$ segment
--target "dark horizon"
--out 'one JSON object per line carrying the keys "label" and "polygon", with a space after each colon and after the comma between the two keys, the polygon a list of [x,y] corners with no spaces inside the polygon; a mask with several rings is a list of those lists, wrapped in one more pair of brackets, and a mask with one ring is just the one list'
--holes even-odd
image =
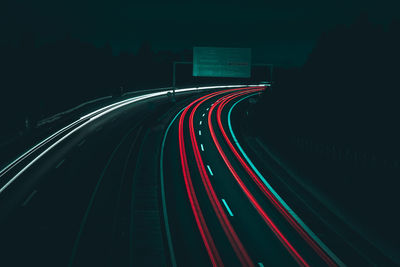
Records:
{"label": "dark horizon", "polygon": [[143,42],[149,42],[155,51],[165,50],[177,52],[197,46],[248,47],[253,49],[253,61],[285,66],[302,66],[322,34],[341,25],[349,26],[362,17],[368,17],[371,22],[386,27],[394,20],[400,19],[396,12],[400,4],[392,2],[374,4],[361,1],[326,3],[311,1],[299,3],[293,0],[282,3],[271,3],[259,1],[224,1],[219,3],[199,1],[186,2],[182,1],[173,1],[168,3],[158,0],[150,4],[134,2],[130,3],[119,1],[110,5],[89,1],[82,3],[71,1],[56,4],[46,1],[32,3],[28,1],[10,2],[6,3],[0,12],[1,32],[0,43],[17,42],[26,32],[34,35],[37,42],[41,44],[63,39],[67,36],[100,47],[110,44],[115,55],[124,52],[135,53]]}

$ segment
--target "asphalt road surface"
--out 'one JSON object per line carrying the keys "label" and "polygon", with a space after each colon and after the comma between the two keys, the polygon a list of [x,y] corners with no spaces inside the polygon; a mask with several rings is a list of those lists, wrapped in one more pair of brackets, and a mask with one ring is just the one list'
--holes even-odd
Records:
{"label": "asphalt road surface", "polygon": [[320,240],[288,206],[263,178],[259,177],[235,144],[237,140],[232,135],[230,123],[230,107],[236,102],[262,92],[265,88],[249,88],[245,90],[230,90],[209,95],[194,101],[181,112],[173,124],[166,140],[165,155],[165,177],[167,204],[172,243],[176,252],[176,261],[178,266],[203,266],[207,265],[248,266],[256,265],[263,266],[305,266],[344,265],[342,261]]}
{"label": "asphalt road surface", "polygon": [[192,88],[178,92],[174,100],[164,92],[136,96],[103,108],[85,116],[57,132],[2,169],[0,173],[0,244],[1,266],[299,266],[322,266],[369,265],[369,262],[325,228],[324,223],[304,209],[291,209],[301,205],[290,192],[278,188],[249,158],[235,133],[234,113],[239,112],[242,118],[247,111],[246,106],[251,105],[269,86],[221,87],[219,88]]}

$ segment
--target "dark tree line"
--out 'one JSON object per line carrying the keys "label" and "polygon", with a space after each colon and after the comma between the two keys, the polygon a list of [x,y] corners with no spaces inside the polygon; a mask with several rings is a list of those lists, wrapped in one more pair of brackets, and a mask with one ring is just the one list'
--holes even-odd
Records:
{"label": "dark tree line", "polygon": [[273,93],[265,96],[262,102],[258,107],[258,113],[268,117],[265,125],[270,130],[271,122],[278,133],[293,137],[303,137],[327,144],[336,144],[356,150],[365,150],[369,152],[382,153],[386,156],[397,157],[400,146],[400,127],[398,123],[400,112],[400,88],[398,80],[400,68],[400,37],[400,21],[393,21],[389,26],[385,27],[371,23],[367,18],[362,16],[353,24],[349,26],[339,26],[321,36],[304,66],[298,69],[288,69],[278,71],[276,77],[277,83]]}
{"label": "dark tree line", "polygon": [[400,172],[400,127],[399,123],[400,109],[399,63],[400,59],[400,21],[393,21],[389,26],[374,25],[366,17],[362,17],[350,26],[339,26],[321,36],[304,66],[296,69],[278,69],[276,75],[276,83],[272,91],[266,93],[254,108],[248,124],[252,132],[264,139],[272,149],[316,191],[330,199],[355,229],[364,229],[368,237],[388,257],[398,260],[398,249],[397,240],[400,217],[392,212],[399,201],[398,193]]}
{"label": "dark tree line", "polygon": [[[163,51],[154,51],[149,42],[143,42],[136,52],[122,52],[114,54],[109,43],[100,48],[68,36],[57,41],[39,44],[34,35],[28,32],[17,42],[13,43],[0,44],[0,88],[1,92],[0,105],[0,114],[3,125],[3,130],[0,134],[0,142],[3,137],[12,135],[24,129],[26,118],[34,126],[38,120],[73,107],[85,101],[108,95],[120,95],[122,86],[124,92],[154,88],[167,87],[172,86],[172,67],[174,61],[192,61],[192,50],[186,49],[179,52]],[[218,79],[212,78],[192,78],[192,65],[177,65],[176,72],[177,86],[200,84],[229,83],[244,82],[233,78]],[[265,78],[265,70],[258,68],[255,76]]]}
{"label": "dark tree line", "polygon": [[0,114],[3,126],[1,136],[11,135],[24,128],[24,122],[27,117],[33,124],[39,119],[70,108],[85,101],[99,97],[119,94],[121,86],[127,91],[151,88],[171,86],[172,64],[173,60],[191,60],[191,51],[184,51],[177,53],[166,51],[154,52],[148,42],[144,42],[136,53],[122,52],[117,55],[113,54],[110,45],[99,47],[68,37],[58,41],[38,44],[33,34],[25,34],[19,42],[0,45],[0,87],[1,91],[0,104]]}

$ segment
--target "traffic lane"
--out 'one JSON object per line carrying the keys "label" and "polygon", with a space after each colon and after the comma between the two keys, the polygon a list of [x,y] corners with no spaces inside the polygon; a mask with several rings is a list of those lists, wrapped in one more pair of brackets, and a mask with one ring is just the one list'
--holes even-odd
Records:
{"label": "traffic lane", "polygon": [[[197,226],[195,221],[186,190],[184,178],[182,174],[182,170],[180,161],[179,150],[178,130],[179,118],[173,123],[166,139],[165,152],[165,160],[164,164],[165,168],[165,190],[167,209],[172,240],[178,266],[210,266],[210,262]],[[215,237],[221,235],[220,227],[218,222],[213,223],[216,219],[211,207],[207,209],[201,204],[201,208],[204,213],[210,213],[211,215],[204,215],[210,217],[214,216],[213,221],[207,220],[207,224]],[[196,190],[196,194],[198,198],[203,199],[206,205],[210,205],[199,176],[198,179],[193,179],[193,183]],[[185,140],[185,145],[190,153],[190,144]],[[189,161],[194,161],[194,156],[188,153]],[[185,139],[190,139],[185,126]],[[199,175],[195,169],[194,173],[191,169],[191,175]],[[224,249],[231,250],[230,246],[224,246]],[[221,238],[222,242],[228,242]]]}
{"label": "traffic lane", "polygon": [[[323,258],[318,255],[321,251],[314,251],[309,244],[309,240],[305,241],[304,237],[299,238],[298,231],[294,231],[293,225],[287,223],[290,221],[286,219],[283,221],[283,225],[279,222],[282,220],[278,220],[279,223],[276,224],[285,237],[289,238],[289,242],[294,246],[294,249],[300,252],[301,257],[305,258],[307,263],[322,264],[327,264],[327,263],[319,261]],[[259,188],[255,186],[255,182],[251,179],[247,179],[246,181],[248,187],[252,186],[252,192],[260,192]],[[280,212],[272,215],[273,220],[281,219],[282,216]],[[264,201],[265,200],[270,204],[271,204],[270,200],[267,200],[265,193],[263,193],[264,197]],[[226,141],[222,138],[222,135],[219,136],[220,141],[218,142],[222,142]],[[237,158],[233,157],[233,153],[228,153],[227,155],[231,154],[233,158],[229,160],[231,161]],[[237,166],[242,166],[237,159]],[[262,204],[262,197],[257,201]],[[232,151],[226,146],[226,148],[230,152]],[[328,264],[334,264],[331,260]],[[247,172],[243,172],[244,176],[244,178]],[[217,136],[219,131],[217,127]],[[257,182],[261,182],[257,178]],[[275,208],[275,205],[270,206]],[[214,125],[214,128],[218,126]]]}
{"label": "traffic lane", "polygon": [[187,196],[184,179],[182,175],[182,171],[180,165],[178,140],[177,142],[178,132],[176,124],[171,129],[165,148],[165,188],[166,202],[169,221],[169,226],[177,264],[177,266],[210,266],[208,255],[204,246],[193,216],[191,207]]}
{"label": "traffic lane", "polygon": [[[137,152],[137,148],[141,137],[142,127],[140,124],[132,126],[125,134],[113,150],[97,181],[84,214],[81,220],[78,232],[75,238],[74,243],[69,261],[70,266],[89,266],[87,265],[101,266],[114,265],[116,260],[124,265],[128,264],[129,256],[129,215],[131,210],[132,182],[133,173],[126,171],[128,165],[134,166],[135,158],[131,157],[133,151]],[[114,247],[123,247],[123,253],[118,253],[122,260],[118,261]],[[118,236],[124,233],[123,239],[119,240]],[[125,203],[120,202],[123,197],[125,199]]]}
{"label": "traffic lane", "polygon": [[[38,179],[46,173],[46,170],[50,170],[54,167],[65,157],[67,157],[68,152],[73,150],[80,145],[82,141],[92,138],[92,134],[103,133],[102,128],[108,124],[112,127],[116,127],[115,119],[129,111],[132,108],[138,107],[137,111],[143,109],[144,113],[148,108],[149,103],[141,103],[139,102],[130,107],[124,107],[117,112],[108,114],[80,129],[67,139],[56,146],[46,154],[37,162],[27,169],[27,173],[24,173],[21,177],[17,179],[5,190],[0,195],[0,206],[2,210],[1,218],[7,217],[7,210],[11,207],[18,207],[18,205],[21,201],[29,192],[31,185]],[[98,142],[103,146],[98,146],[97,149],[101,149],[105,144]],[[113,132],[107,127],[103,128],[113,134]],[[114,141],[112,138],[104,138],[108,141]],[[118,129],[115,131],[124,131],[124,129]],[[55,153],[52,151],[58,151]]]}
{"label": "traffic lane", "polygon": [[168,218],[169,230],[171,234],[172,244],[175,255],[177,266],[210,266],[208,255],[196,225],[188,199],[180,161],[179,140],[178,141],[179,116],[173,123],[167,135],[164,150],[164,178],[166,203],[166,207]]}
{"label": "traffic lane", "polygon": [[[81,236],[76,239],[73,252],[70,261],[75,266],[101,265],[110,266],[140,265],[157,266],[166,261],[162,246],[162,233],[156,229],[160,228],[158,214],[157,180],[158,173],[152,170],[159,162],[150,160],[156,151],[157,143],[161,136],[158,119],[165,114],[165,109],[159,107],[155,112],[151,112],[140,125],[138,129],[133,129],[132,133],[128,133],[117,147],[103,172],[102,180],[87,217],[86,222],[82,222],[83,232]],[[121,162],[121,164],[113,164],[113,162]],[[149,211],[152,215],[149,218]]]}
{"label": "traffic lane", "polygon": [[[64,156],[62,165],[57,168],[53,165],[45,170],[44,173],[38,173],[40,181],[33,185],[32,190],[38,191],[29,202],[23,201],[20,207],[6,221],[7,232],[2,234],[2,242],[3,251],[8,251],[7,255],[21,263],[16,265],[22,266],[29,263],[35,263],[42,266],[59,265],[65,265],[69,257],[74,240],[94,186],[101,173],[101,169],[106,163],[114,144],[104,145],[101,152],[95,143],[101,141],[92,139],[93,143],[86,141],[86,146],[80,151],[83,155]],[[97,150],[96,158],[93,157],[93,150]],[[24,255],[24,257],[17,257],[17,255]],[[32,179],[31,173],[27,173]],[[118,134],[115,139],[119,138]],[[89,152],[85,153],[89,148]]]}
{"label": "traffic lane", "polygon": [[[239,266],[240,264],[235,255],[221,227],[220,222],[216,218],[215,212],[210,204],[208,197],[204,191],[204,186],[198,173],[197,166],[193,166],[196,168],[191,168],[190,173],[193,177],[193,184],[205,218],[206,218],[206,223],[214,239],[216,244],[218,243],[218,249],[223,256],[224,254],[224,263],[228,263],[229,266]],[[188,127],[184,127],[185,129],[185,143],[186,149],[190,152],[191,147],[191,143],[187,141],[189,135],[188,131]],[[193,153],[188,153],[187,158],[190,164],[195,161]],[[188,117],[185,118],[185,124],[187,124]],[[192,224],[195,227],[197,227],[194,221]],[[193,219],[193,214],[191,216]],[[202,242],[202,240],[199,241]]]}
{"label": "traffic lane", "polygon": [[[209,135],[205,134],[202,134],[199,138],[203,138],[208,140],[204,140],[203,145],[206,149],[207,151],[207,147],[209,146],[212,148],[205,154],[208,158],[212,155],[214,156],[208,161],[213,162],[213,165],[217,166],[214,168],[219,169],[214,171],[217,174],[213,176],[223,177],[227,177],[232,176],[229,172],[222,172],[220,166],[224,166],[226,164],[222,161],[217,162],[219,161],[216,160],[220,157],[214,148],[214,146],[213,141],[209,138],[205,138]],[[241,190],[237,190],[238,186],[236,184],[236,191],[234,191],[235,187],[229,190],[224,191],[223,195],[224,194],[229,194],[230,191],[231,193],[231,197],[233,197],[235,202],[236,202],[237,196],[242,195]],[[257,195],[258,191],[258,187],[256,189],[252,183],[248,183],[247,185],[251,191],[255,195],[258,200],[261,204],[263,199],[263,195]],[[275,221],[277,216],[279,219],[279,214],[275,213],[274,212],[274,207],[268,206],[264,208],[269,213],[267,214],[271,214],[275,215],[270,217],[273,217]],[[232,205],[240,207],[249,207],[254,210],[248,202],[249,201],[242,201],[242,203],[232,204]],[[208,112],[206,109],[210,107],[206,105],[203,109],[203,112],[199,112],[199,116],[198,114],[197,120],[201,120],[204,116],[203,117],[204,112]],[[248,219],[249,217],[244,213],[240,212],[240,214],[244,214],[245,215],[240,215],[241,218],[245,218]],[[220,187],[223,188],[227,188],[226,181],[225,183],[221,183]],[[260,221],[260,216],[256,213],[254,217],[252,218],[259,219]],[[240,177],[245,177],[246,173],[242,172],[240,173]],[[292,234],[291,234],[289,239],[294,239],[296,236]],[[240,169],[238,164],[235,164],[235,169],[239,170]],[[224,151],[229,151],[229,147],[224,147]],[[285,224],[285,221],[281,222],[280,223],[281,219],[278,224],[279,225]],[[214,125],[214,129],[218,129],[217,126],[218,125]],[[242,221],[238,227],[244,225]],[[245,237],[243,238],[247,239],[248,234],[243,236]],[[252,251],[257,251],[257,248],[253,249],[250,250]],[[233,158],[231,156],[230,161],[233,162]],[[215,186],[218,187],[218,181],[217,181]],[[260,244],[256,247],[260,247],[263,245],[261,244]],[[272,239],[276,239],[275,235]],[[283,228],[288,228],[287,225]],[[279,246],[282,247],[282,246],[279,242]],[[287,254],[286,257],[287,257],[291,257]],[[264,223],[264,228],[266,228],[266,226]],[[204,133],[208,132],[203,130]],[[289,231],[285,231],[290,233],[290,228]],[[221,137],[219,137],[219,140],[221,140]],[[232,192],[236,192],[233,195]],[[284,234],[288,236],[288,233]],[[273,256],[276,256],[275,252]],[[213,151],[216,153],[211,153]],[[265,254],[261,252],[260,254]],[[232,178],[229,180],[232,181]],[[281,257],[281,258],[285,258],[285,257]],[[244,230],[246,229],[245,227]],[[303,251],[302,254],[304,253]]]}
{"label": "traffic lane", "polygon": [[[291,177],[272,159],[268,162],[264,160],[261,161],[253,151],[249,150],[249,155],[256,163],[260,163],[259,170],[264,176],[269,178],[269,182],[281,196],[285,196],[285,201],[300,215],[303,220],[323,241],[343,262],[352,266],[367,266],[372,265],[372,261],[359,249],[366,246],[360,242],[360,238],[350,231],[328,210],[320,204],[318,200],[310,196],[306,190],[297,184],[294,184]],[[233,118],[241,115],[234,111],[232,113]],[[244,107],[249,104],[244,103],[239,104]],[[372,248],[371,255],[376,255]],[[328,218],[329,225],[325,224]],[[242,145],[247,146],[244,142]],[[237,137],[240,138],[240,133]],[[354,245],[356,241],[357,246]]]}
{"label": "traffic lane", "polygon": [[[207,196],[196,166],[195,165],[195,169],[191,168],[190,172],[195,190],[195,192],[200,203],[204,216],[206,219],[206,226],[209,230],[218,247],[220,254],[224,256],[224,263],[226,263],[230,266],[239,266],[240,264],[235,255],[226,237],[211,205]],[[190,164],[195,161],[193,153],[188,153],[187,158]],[[190,152],[191,147],[191,143],[185,140],[185,144],[186,148]],[[188,139],[189,134],[188,131],[188,127],[184,127],[185,129],[185,139]],[[187,124],[188,117],[185,118],[185,124]],[[195,221],[191,224],[196,228]],[[200,240],[200,244],[203,242]],[[193,213],[191,217],[193,218]],[[194,257],[190,257],[193,259]]]}
{"label": "traffic lane", "polygon": [[[115,155],[110,157],[109,162],[102,173],[103,177],[90,209],[85,224],[82,220],[83,230],[81,237],[77,236],[70,262],[73,266],[102,265],[130,265],[134,264],[157,265],[164,261],[163,249],[159,246],[162,242],[161,232],[155,233],[159,227],[155,218],[154,227],[140,227],[141,223],[149,223],[143,211],[149,211],[149,207],[152,206],[151,213],[157,208],[157,200],[152,204],[151,200],[155,197],[153,193],[147,194],[147,189],[156,192],[155,186],[144,181],[159,180],[151,175],[151,171],[145,171],[154,167],[150,160],[143,162],[149,152],[154,150],[154,141],[148,140],[157,140],[159,120],[170,106],[169,104],[162,108],[160,103],[153,102],[149,105],[150,109],[158,108],[140,117],[144,118],[144,122],[140,124],[139,129],[133,129],[132,136],[128,132],[126,141],[122,140],[116,149]],[[158,234],[160,242],[154,241]],[[118,161],[122,164],[112,164]],[[146,195],[145,199],[141,198],[142,195]],[[138,229],[145,229],[145,233]],[[159,249],[152,249],[156,245]],[[163,258],[159,260],[151,257]],[[125,155],[121,157],[121,151]],[[144,184],[151,187],[143,187]],[[150,248],[149,244],[154,244]]]}
{"label": "traffic lane", "polygon": [[[120,123],[112,122],[117,114],[94,122],[90,127],[82,129],[75,135],[55,148],[33,168],[29,169],[25,176],[17,180],[15,184],[2,194],[1,208],[7,204],[18,208],[7,219],[2,229],[7,229],[3,236],[1,243],[10,260],[24,263],[33,259],[46,265],[52,265],[52,259],[64,260],[71,251],[71,243],[75,236],[82,217],[95,184],[113,149],[127,129],[126,124],[132,123],[132,108],[137,112],[138,105],[118,112]],[[12,257],[21,254],[22,248],[26,257]],[[147,103],[142,103],[144,112],[148,109]],[[23,203],[30,197],[31,199],[24,206]],[[32,198],[31,193],[36,191]]]}
{"label": "traffic lane", "polygon": [[0,176],[0,193],[5,190],[10,182],[13,178],[15,176],[24,168],[26,164],[33,160],[39,155],[47,149],[52,143],[57,141],[59,137],[65,134],[82,125],[88,121],[88,119],[83,119],[66,126],[55,133],[50,135],[42,140],[36,144],[31,148],[27,149],[26,153],[24,153],[18,157],[12,162],[5,167],[6,168],[1,169]]}
{"label": "traffic lane", "polygon": [[[194,120],[198,122],[197,133],[198,143],[203,146],[202,156],[207,167],[211,181],[217,193],[219,199],[222,203],[222,198],[226,202],[229,209],[226,208],[226,213],[230,216],[229,218],[240,239],[254,262],[266,264],[277,263],[287,266],[295,265],[295,263],[283,247],[269,231],[265,231],[266,226],[257,213],[251,204],[237,185],[232,175],[226,167],[224,162],[218,152],[209,133],[207,118],[210,108],[215,105],[216,97],[200,106]],[[229,210],[230,210],[233,216],[231,216]],[[260,240],[266,240],[261,243]]]}
{"label": "traffic lane", "polygon": [[[219,253],[213,253],[222,259],[225,264],[236,266],[242,265],[247,266],[252,265],[251,260],[230,223],[216,194],[206,173],[206,166],[202,166],[201,159],[197,146],[195,137],[197,134],[201,135],[201,131],[195,131],[191,122],[195,111],[199,105],[207,99],[206,98],[192,106],[186,120],[187,127],[185,129],[190,138],[190,142],[185,142],[188,150],[193,152],[188,154],[193,157],[187,156],[189,170],[193,175],[195,190],[201,196],[205,196],[200,199],[200,204],[204,204],[208,203],[210,208],[205,207],[205,221],[210,223],[213,226],[209,228],[211,238],[204,240],[204,243],[210,246],[218,246],[212,248],[209,253],[212,260],[215,261],[211,252],[218,251]],[[196,162],[201,165],[196,166]],[[206,194],[201,194],[201,192],[206,192]],[[198,186],[195,185],[197,180]],[[201,228],[205,228],[203,225]]]}
{"label": "traffic lane", "polygon": [[[101,108],[83,116],[70,124],[55,132],[48,137],[44,139],[24,153],[6,167],[0,171],[0,193],[14,180],[8,176],[16,178],[20,174],[20,170],[25,170],[26,162],[30,162],[29,157],[35,159],[38,154],[39,158],[42,154],[46,152],[48,147],[52,147],[53,143],[58,144],[57,140],[64,140],[63,136],[68,136],[85,125],[86,127],[89,122],[114,110],[133,103],[156,97],[154,96],[170,98],[164,91],[163,92],[150,93],[135,97],[126,99]],[[178,95],[184,95],[194,93],[187,89],[181,89],[182,92]]]}
{"label": "traffic lane", "polygon": [[[320,239],[319,236],[325,237],[325,232],[321,233],[321,221],[317,220],[318,222],[313,221],[314,232],[305,226],[303,228],[304,222],[295,213],[299,214],[299,207],[297,204],[295,207],[297,211],[296,213],[289,208],[285,209],[286,204],[282,201],[287,201],[290,195],[279,194],[285,198],[281,199],[273,197],[274,205],[286,219],[292,227],[312,249],[320,258],[324,260],[325,264],[333,266],[336,265],[344,265],[344,264],[331,249],[330,243],[328,247],[325,242]],[[241,159],[242,163],[245,163],[244,159],[238,151],[232,144],[235,142],[232,138],[233,133],[230,132],[230,125],[228,122],[228,117],[231,110],[231,105],[237,105],[233,103],[239,103],[243,100],[247,99],[250,97],[258,97],[255,95],[250,95],[247,97],[239,97],[228,102],[226,108],[222,109],[226,103],[224,103],[219,107],[218,112],[222,111],[221,121],[219,126],[221,133],[224,132],[225,142],[230,143],[232,154],[235,151],[237,159]],[[270,193],[264,193],[264,195],[270,194],[270,196],[274,196],[277,192],[273,192],[273,189],[269,190],[267,186],[263,183],[271,183],[270,176],[261,177],[261,178],[254,173],[247,164],[239,164],[247,168],[247,173],[255,179],[259,185],[260,190],[265,190]],[[304,215],[303,211],[305,207],[300,207],[301,215]],[[272,188],[276,188],[279,193],[280,189],[276,185]],[[267,180],[262,182],[261,179]]]}
{"label": "traffic lane", "polygon": [[[191,138],[192,146],[199,172],[203,181],[204,185],[207,190],[208,197],[212,205],[214,211],[218,218],[220,224],[223,229],[224,233],[235,253],[238,260],[242,266],[252,266],[253,264],[248,252],[241,241],[231,223],[222,204],[214,190],[207,171],[207,169],[211,176],[213,176],[213,173],[209,165],[204,163],[199,150],[197,141],[196,136],[197,130],[194,129],[193,121],[194,115],[200,105],[204,103],[208,98],[197,103],[193,108],[190,114],[189,121],[189,127]],[[231,213],[226,201],[222,199],[222,201],[226,208]],[[201,136],[201,130],[198,131],[199,136]],[[205,113],[201,114],[204,118]],[[201,120],[199,124],[201,126]],[[214,106],[209,109],[211,110]],[[226,257],[225,253],[221,253],[225,255]],[[227,260],[225,256],[225,261]]]}
{"label": "traffic lane", "polygon": [[[34,133],[39,135],[35,137],[31,136],[24,138],[24,144],[18,149],[10,148],[8,152],[12,151],[12,155],[17,150],[31,143],[31,147],[38,147],[35,145],[41,144],[50,138],[47,137],[58,135],[58,134],[67,128],[73,127],[73,124],[78,123],[82,123],[87,117],[94,116],[96,112],[101,112],[107,109],[109,109],[116,105],[120,105],[120,104],[139,100],[145,98],[163,95],[170,98],[170,94],[167,94],[167,90],[161,90],[158,89],[154,90],[144,90],[132,93],[129,93],[130,97],[124,97],[117,100],[107,101],[108,105],[90,113],[92,115],[86,115],[82,117],[76,117],[80,113],[72,112],[67,116],[63,117],[61,120],[57,120],[55,125],[51,125],[45,129],[40,129],[40,133]],[[189,88],[176,89],[176,98],[190,94],[195,93],[199,93],[204,89],[209,90],[213,89],[220,88],[218,85],[213,87]],[[20,157],[25,157],[28,153],[27,151],[17,159],[7,166],[3,166],[1,169],[0,178],[4,175],[4,171],[12,165],[17,162],[22,158]],[[59,129],[55,132],[53,131],[53,127],[58,125]],[[80,111],[81,115],[84,110],[90,111],[86,108]],[[27,139],[33,139],[28,142],[27,143]],[[0,191],[4,190],[0,186]],[[39,139],[42,135],[43,140]],[[66,128],[63,125],[68,124]],[[95,106],[100,107],[97,103]],[[26,150],[30,149],[26,146]],[[5,179],[1,179],[0,183],[1,182]],[[131,96],[136,95],[135,98]],[[238,87],[237,85],[232,87]],[[7,153],[2,156],[9,154]]]}

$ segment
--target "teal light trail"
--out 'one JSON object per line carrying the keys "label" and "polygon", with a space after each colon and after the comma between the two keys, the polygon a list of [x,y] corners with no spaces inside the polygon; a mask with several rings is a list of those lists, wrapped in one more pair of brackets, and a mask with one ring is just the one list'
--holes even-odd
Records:
{"label": "teal light trail", "polygon": [[228,126],[232,136],[234,142],[247,162],[263,183],[283,206],[301,226],[309,235],[339,266],[345,266],[345,264],[325,245],[315,234],[299,217],[276,192],[259,171],[244,151],[238,141],[233,131],[231,124],[231,113],[234,107],[239,103],[244,100],[253,96],[258,95],[258,93],[255,93],[242,98],[231,106],[228,113]]}

